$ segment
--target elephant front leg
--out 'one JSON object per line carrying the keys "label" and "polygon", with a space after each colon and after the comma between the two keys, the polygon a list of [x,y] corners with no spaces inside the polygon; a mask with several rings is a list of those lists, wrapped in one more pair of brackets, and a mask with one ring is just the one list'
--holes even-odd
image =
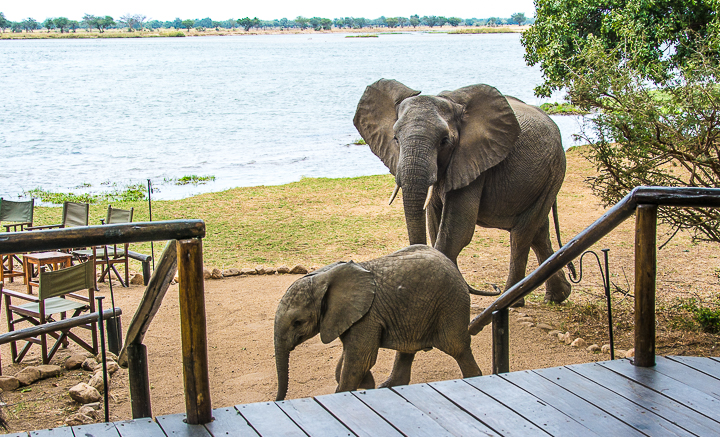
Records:
{"label": "elephant front leg", "polygon": [[391,374],[386,381],[381,384],[379,388],[404,385],[408,385],[411,377],[411,367],[416,353],[397,352],[396,355],[395,360]]}
{"label": "elephant front leg", "polygon": [[434,248],[442,253],[457,265],[457,258],[463,248],[469,244],[472,240],[478,218],[484,175],[464,188],[446,193]]}
{"label": "elephant front leg", "polygon": [[[560,270],[548,279],[545,284],[546,290],[544,301],[546,302],[561,303],[570,296],[572,287],[565,275],[563,270]],[[549,233],[549,221],[546,221],[544,225],[540,228],[536,234],[532,244],[532,248],[535,253],[538,260],[538,264],[541,264],[554,253],[551,244]]]}
{"label": "elephant front leg", "polygon": [[[374,389],[376,384],[373,375],[371,371],[369,370],[361,382],[359,386],[360,389]],[[343,355],[339,358],[336,368],[335,375],[336,382],[339,383],[341,378],[342,369],[343,361]]]}

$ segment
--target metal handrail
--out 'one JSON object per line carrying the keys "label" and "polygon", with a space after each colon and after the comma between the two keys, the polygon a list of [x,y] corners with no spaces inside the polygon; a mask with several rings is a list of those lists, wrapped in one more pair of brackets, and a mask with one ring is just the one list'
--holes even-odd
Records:
{"label": "metal handrail", "polygon": [[651,187],[636,187],[618,203],[601,217],[571,240],[551,256],[536,269],[501,295],[497,300],[471,321],[469,328],[471,334],[475,335],[491,322],[492,313],[499,310],[507,309],[514,302],[530,293],[571,261],[576,258],[629,217],[635,212],[637,206],[641,204],[682,207],[720,207],[720,188]]}

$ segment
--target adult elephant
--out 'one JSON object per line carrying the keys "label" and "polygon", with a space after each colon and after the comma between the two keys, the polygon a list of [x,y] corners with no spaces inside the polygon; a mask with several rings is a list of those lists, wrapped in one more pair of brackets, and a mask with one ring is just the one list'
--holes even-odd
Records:
{"label": "adult elephant", "polygon": [[[550,241],[548,216],[564,179],[566,164],[559,128],[544,112],[515,98],[503,95],[495,88],[484,84],[472,85],[453,91],[445,91],[436,96],[424,95],[394,80],[382,79],[367,87],[357,106],[354,124],[370,148],[383,162],[395,177],[397,186],[390,202],[402,188],[405,215],[410,244],[426,244],[426,226],[433,246],[457,264],[457,258],[462,249],[471,242],[476,224],[483,227],[506,229],[510,232],[511,260],[506,290],[524,277],[530,248],[534,250],[540,264],[553,253]],[[560,303],[570,295],[571,287],[561,270],[546,282],[545,301]]]}

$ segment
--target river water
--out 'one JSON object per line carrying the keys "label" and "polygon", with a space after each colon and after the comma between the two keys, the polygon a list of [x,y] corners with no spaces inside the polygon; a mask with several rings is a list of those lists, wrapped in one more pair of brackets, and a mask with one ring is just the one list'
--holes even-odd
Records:
{"label": "river water", "polygon": [[[355,107],[366,86],[380,78],[393,78],[428,95],[477,83],[486,83],[534,105],[544,102],[533,96],[533,87],[541,82],[540,69],[526,66],[518,34],[464,35],[407,33],[368,38],[348,38],[341,34],[115,39],[40,40],[4,41],[0,44],[0,105],[0,196],[13,199],[30,189],[40,188],[52,191],[97,192],[149,180],[159,189],[154,198],[171,199],[240,186],[277,185],[308,177],[346,177],[388,173],[386,168],[367,146],[350,145],[360,137],[352,123]],[[572,134],[580,130],[577,117],[553,117],[561,128],[566,148],[573,145]],[[213,183],[178,186],[167,181],[191,175],[216,177]]]}

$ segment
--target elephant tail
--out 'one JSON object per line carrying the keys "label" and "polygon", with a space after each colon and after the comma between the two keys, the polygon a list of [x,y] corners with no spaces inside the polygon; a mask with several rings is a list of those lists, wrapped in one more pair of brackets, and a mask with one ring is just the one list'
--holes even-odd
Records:
{"label": "elephant tail", "polygon": [[494,289],[495,290],[491,292],[489,291],[478,290],[467,284],[469,294],[470,293],[471,294],[483,296],[497,296],[501,294],[502,294],[502,290],[494,284],[490,284]]}
{"label": "elephant tail", "polygon": [[[553,218],[555,227],[556,235],[557,240],[559,248],[563,247],[563,243],[561,241],[559,222],[558,212],[557,199],[555,199],[552,208]],[[570,273],[572,280],[577,280],[577,274],[574,265],[571,260],[567,265],[567,267]]]}

